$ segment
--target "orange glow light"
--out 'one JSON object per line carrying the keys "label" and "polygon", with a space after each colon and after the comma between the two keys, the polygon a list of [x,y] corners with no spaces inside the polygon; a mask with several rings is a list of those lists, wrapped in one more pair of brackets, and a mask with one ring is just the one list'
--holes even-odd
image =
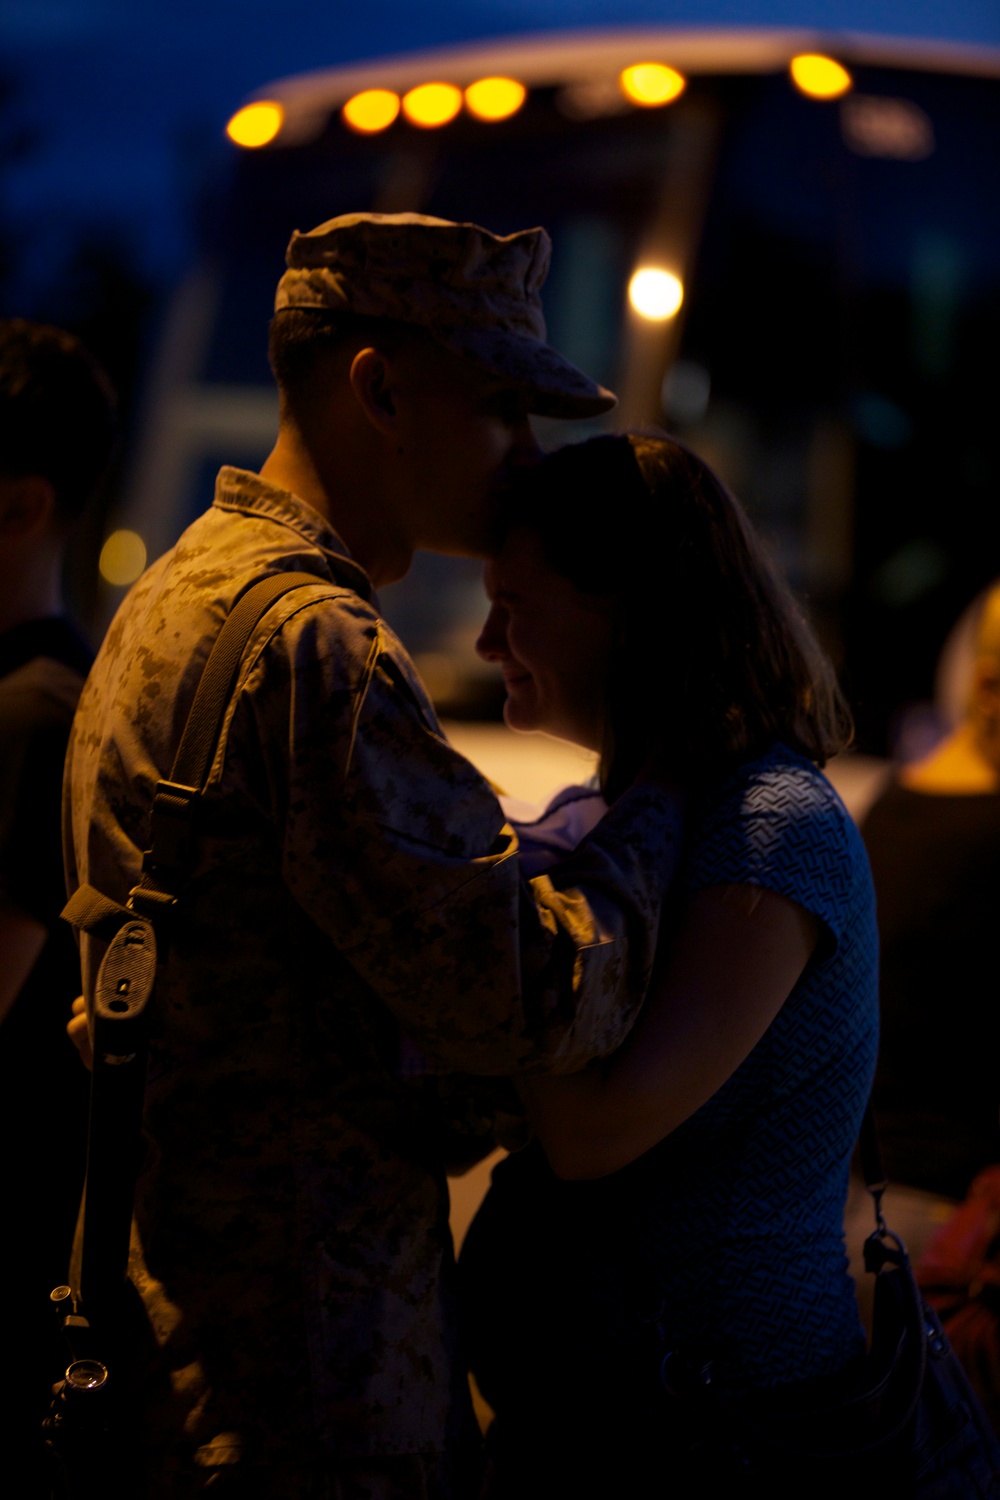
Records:
{"label": "orange glow light", "polygon": [[526,88],[520,83],[507,77],[488,77],[471,84],[465,91],[465,102],[470,112],[478,118],[487,121],[495,121],[510,117],[520,109],[526,97]]}
{"label": "orange glow light", "polygon": [[619,78],[622,90],[633,103],[646,107],[658,107],[671,102],[681,94],[686,86],[686,79],[677,71],[665,65],[657,63],[644,63],[625,68]]}
{"label": "orange glow light", "polygon": [[231,118],[226,127],[226,133],[234,143],[244,148],[255,149],[266,145],[273,141],[280,131],[284,120],[284,110],[278,102],[262,100],[246,105]]}
{"label": "orange glow light", "polygon": [[380,89],[370,89],[355,95],[344,104],[341,114],[345,122],[355,132],[370,134],[384,130],[393,123],[399,114],[400,102],[398,95],[388,90]]}
{"label": "orange glow light", "polygon": [[684,288],[680,278],[672,272],[660,267],[642,267],[635,272],[629,283],[628,294],[631,305],[640,316],[651,321],[665,321],[675,316],[683,302]]}
{"label": "orange glow light", "polygon": [[421,85],[411,90],[403,97],[402,106],[406,118],[413,124],[423,128],[436,128],[449,122],[458,114],[463,102],[462,91],[448,83],[434,82]]}
{"label": "orange glow light", "polygon": [[853,86],[853,80],[849,72],[839,63],[833,59],[819,54],[803,54],[791,59],[790,70],[793,81],[802,92],[811,97],[822,99],[831,99],[841,96]]}

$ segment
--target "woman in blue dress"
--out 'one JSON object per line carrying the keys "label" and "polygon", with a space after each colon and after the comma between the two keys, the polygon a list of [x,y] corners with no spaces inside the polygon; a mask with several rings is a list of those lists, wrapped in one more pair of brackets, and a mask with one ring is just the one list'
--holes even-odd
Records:
{"label": "woman in blue dress", "polygon": [[[510,726],[548,731],[600,751],[600,788],[608,801],[639,775],[667,776],[683,801],[685,834],[644,1008],[625,1046],[579,1075],[519,1080],[534,1139],[502,1164],[465,1244],[461,1265],[473,1372],[497,1416],[490,1438],[495,1496],[673,1496],[759,1493],[732,1434],[770,1413],[836,1402],[849,1388],[865,1349],[841,1231],[850,1159],[872,1079],[877,1038],[876,939],[869,868],[857,829],[819,767],[850,739],[850,721],[830,666],[735,500],[701,459],[665,437],[600,438],[553,455],[530,481],[498,557],[486,568],[491,610],[478,649],[503,669]],[[819,1494],[824,1478],[796,1464],[787,1493]],[[768,1496],[786,1493],[776,1473],[766,1482]]]}

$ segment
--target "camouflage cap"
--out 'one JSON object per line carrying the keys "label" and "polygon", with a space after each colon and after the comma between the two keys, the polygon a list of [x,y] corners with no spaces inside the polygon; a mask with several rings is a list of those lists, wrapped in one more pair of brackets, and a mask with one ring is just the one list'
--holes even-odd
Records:
{"label": "camouflage cap", "polygon": [[288,268],[278,284],[274,310],[322,308],[369,317],[379,317],[423,326],[440,344],[527,391],[531,412],[576,419],[605,412],[615,404],[615,394],[597,384],[548,345],[539,292],[549,267],[551,243],[545,229],[535,228],[500,237],[472,223],[458,223],[411,213],[391,214],[357,213],[339,216],[306,233],[294,232],[285,257]]}

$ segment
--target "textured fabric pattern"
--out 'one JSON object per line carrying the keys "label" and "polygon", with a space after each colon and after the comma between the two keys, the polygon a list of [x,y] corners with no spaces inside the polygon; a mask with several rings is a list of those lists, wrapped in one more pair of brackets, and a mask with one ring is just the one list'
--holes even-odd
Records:
{"label": "textured fabric pattern", "polygon": [[[640,1201],[656,1185],[660,1190],[636,1216],[644,1250],[665,1299],[664,1331],[667,1342],[707,1348],[716,1358],[719,1377],[765,1385],[835,1372],[856,1351],[859,1329],[853,1289],[847,1274],[842,1225],[850,1159],[872,1080],[877,1043],[877,937],[869,866],[860,835],[831,786],[810,762],[780,747],[742,770],[712,799],[692,843],[684,880],[687,893],[732,882],[759,885],[796,901],[822,921],[827,936],[765,1036],[722,1090],[637,1168],[634,1187]],[[684,1264],[696,1238],[706,1259],[702,1269]]]}
{"label": "textured fabric pattern", "polygon": [[[157,995],[146,1118],[149,1148],[138,1191],[135,1274],[164,1354],[166,1387],[150,1403],[169,1429],[172,1401],[193,1445],[224,1435],[241,1452],[276,1462],[321,1448],[340,1456],[441,1451],[471,1419],[456,1344],[443,1152],[432,1084],[411,1087],[397,1075],[401,1027],[434,1063],[497,1076],[522,1068],[568,1068],[615,1046],[628,1029],[651,962],[664,873],[674,859],[675,815],[666,797],[649,788],[606,820],[557,879],[520,880],[515,838],[486,782],[445,741],[411,662],[379,616],[366,576],[315,512],[252,474],[223,469],[214,506],[137,583],[114,620],[83,695],[71,742],[65,811],[69,874],[123,901],[138,874],[154,783],[167,772],[210,645],[235,597],[254,579],[277,570],[316,572],[317,585],[286,596],[263,619],[245,654],[201,816],[197,869],[181,899]],[[83,940],[85,982],[91,994],[101,945]]]}
{"label": "textured fabric pattern", "polygon": [[[536,1146],[502,1164],[463,1254],[487,1393],[519,1404],[517,1366],[531,1368],[530,1382],[655,1381],[658,1349],[654,1328],[659,1321],[665,1345],[714,1364],[715,1378],[736,1388],[771,1385],[836,1372],[858,1351],[861,1333],[841,1232],[849,1163],[872,1077],[877,1039],[877,945],[869,871],[861,838],[829,783],[810,763],[780,747],[742,769],[710,797],[693,827],[681,885],[686,893],[724,884],[748,882],[786,895],[816,915],[826,928],[820,947],[769,1030],[724,1087],[672,1135],[625,1170],[596,1182],[559,1183]],[[505,1347],[518,1350],[513,1371],[494,1356]]]}

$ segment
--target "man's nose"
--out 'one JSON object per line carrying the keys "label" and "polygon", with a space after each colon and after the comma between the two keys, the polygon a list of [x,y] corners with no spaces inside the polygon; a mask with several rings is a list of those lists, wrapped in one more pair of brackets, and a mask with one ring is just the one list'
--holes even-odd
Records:
{"label": "man's nose", "polygon": [[506,631],[506,611],[495,603],[491,608],[483,627],[477,639],[475,648],[480,657],[487,661],[499,661],[507,655]]}

